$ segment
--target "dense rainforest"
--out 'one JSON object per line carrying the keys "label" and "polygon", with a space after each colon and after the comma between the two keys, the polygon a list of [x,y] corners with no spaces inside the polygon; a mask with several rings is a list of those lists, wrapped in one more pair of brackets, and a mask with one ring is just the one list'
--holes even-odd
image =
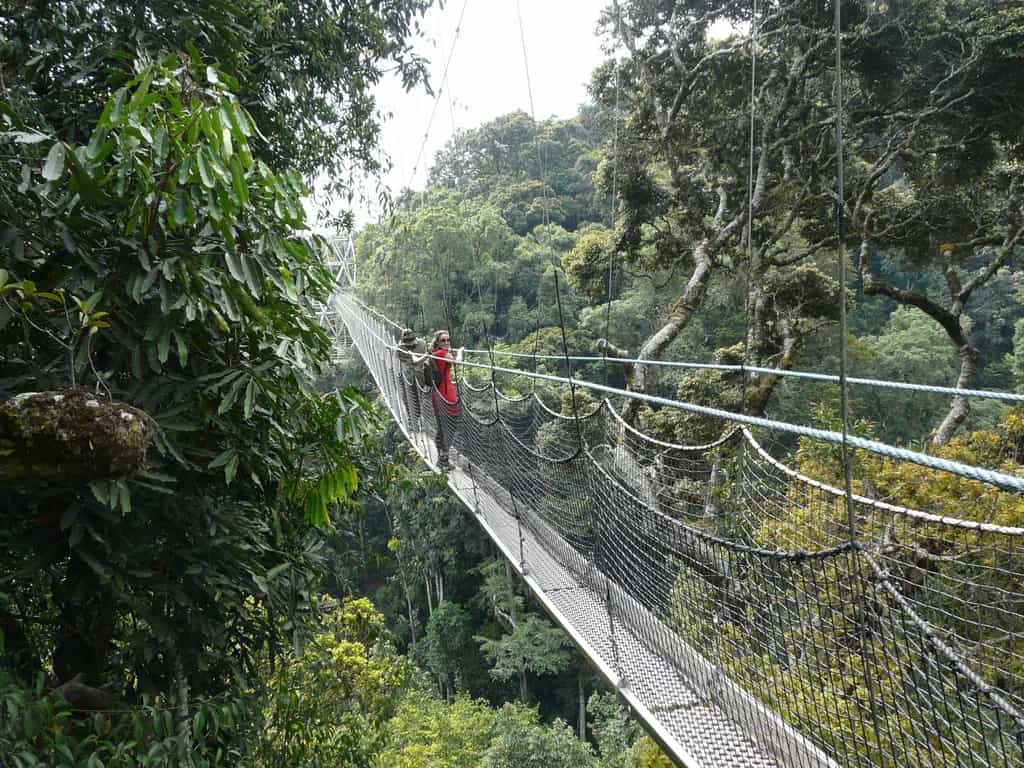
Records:
{"label": "dense rainforest", "polygon": [[[389,422],[359,361],[334,367],[314,308],[335,290],[324,264],[331,245],[304,206],[312,178],[328,178],[332,193],[350,194],[359,176],[383,171],[374,87],[393,69],[408,89],[432,87],[412,44],[431,2],[93,2],[7,3],[0,20],[0,766],[431,766],[650,768],[670,765],[562,632],[552,624],[438,476],[419,464]],[[774,2],[752,19],[749,3],[611,1],[598,28],[611,53],[590,81],[591,101],[570,118],[536,120],[520,111],[454,134],[434,160],[425,190],[397,192],[389,215],[354,234],[361,297],[422,336],[447,327],[458,346],[529,355],[596,355],[576,376],[721,407],[834,427],[839,406],[835,389],[765,375],[748,387],[728,372],[660,370],[616,358],[712,361],[836,372],[839,301],[850,309],[850,365],[855,376],[996,389],[1024,388],[1024,93],[1024,8],[979,0],[844,4],[846,192],[837,196],[831,9],[803,0]],[[1018,467],[1020,416],[991,401],[854,389],[851,415],[858,431],[980,464]],[[874,465],[889,498],[967,517],[983,498]],[[626,418],[661,439],[695,444],[718,436],[722,424],[667,409],[626,406]],[[793,442],[779,446],[808,474],[834,481],[840,472],[836,454]],[[846,296],[839,293],[837,209],[852,257]],[[1002,510],[1009,525],[1024,517],[1018,505]],[[539,360],[538,369],[561,372],[559,361]]]}
{"label": "dense rainforest", "polygon": [[0,766],[229,766],[514,765],[663,764],[660,754],[584,664],[567,638],[539,614],[442,484],[400,449],[358,372],[330,369],[329,342],[311,307],[335,289],[324,265],[329,243],[314,233],[303,202],[309,178],[327,176],[335,191],[350,192],[358,175],[380,172],[380,116],[372,92],[386,70],[398,71],[407,88],[425,88],[425,65],[411,46],[429,2],[308,4],[247,1],[240,3],[105,3],[12,4],[0,11],[0,210]]}

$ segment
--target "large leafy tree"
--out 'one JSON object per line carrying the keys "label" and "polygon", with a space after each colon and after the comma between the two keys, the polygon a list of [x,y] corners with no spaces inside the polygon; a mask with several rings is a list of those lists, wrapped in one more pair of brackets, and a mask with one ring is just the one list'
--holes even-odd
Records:
{"label": "large leafy tree", "polygon": [[430,173],[429,184],[458,191],[462,194],[486,200],[499,209],[509,226],[519,235],[525,235],[540,224],[554,222],[573,232],[587,221],[598,221],[607,215],[605,202],[594,187],[592,176],[599,159],[599,147],[603,138],[601,128],[591,110],[567,120],[552,120],[536,123],[522,111],[501,116],[477,128],[457,133],[438,154]]}
{"label": "large leafy tree", "polygon": [[[897,13],[882,13],[877,33],[857,51],[855,93],[865,116],[850,141],[854,156],[852,192],[844,206],[859,237],[859,259],[865,275],[865,291],[920,310],[942,329],[960,360],[955,385],[963,389],[976,386],[982,358],[970,314],[1000,275],[1020,255],[1024,241],[1024,177],[1021,170],[1021,115],[1024,110],[1024,89],[1016,73],[1024,63],[1024,15],[1019,8],[960,0],[912,5],[901,24],[919,31],[911,40],[899,30]],[[885,276],[873,254],[876,249],[899,250],[915,268],[937,278],[923,291]],[[933,435],[934,445],[945,445],[969,416],[969,400],[956,397]],[[901,57],[916,64],[892,78]]]}
{"label": "large leafy tree", "polygon": [[[25,462],[0,485],[0,581],[4,663],[26,682],[42,674],[78,707],[110,706],[156,696],[180,718],[192,716],[195,697],[230,689],[265,657],[278,658],[286,635],[299,642],[321,568],[322,534],[333,513],[352,504],[371,412],[355,391],[321,394],[312,385],[327,359],[329,341],[317,324],[309,301],[324,300],[333,286],[322,262],[327,243],[308,232],[301,196],[309,193],[299,171],[350,167],[376,140],[370,91],[383,58],[393,58],[415,80],[418,67],[404,43],[422,3],[386,4],[149,4],[143,14],[133,4],[16,4],[3,10],[0,196],[0,390],[5,396],[1,453],[7,467],[40,448],[36,436],[56,434],[86,460],[123,431],[91,413],[141,421],[145,460],[94,462],[90,474],[49,478]],[[54,403],[61,428],[45,430],[25,403]]]}
{"label": "large leafy tree", "polygon": [[[701,310],[715,280],[738,280],[748,297],[746,353],[751,362],[789,366],[807,334],[835,315],[836,287],[825,275],[834,274],[837,239],[834,211],[841,202],[847,222],[864,231],[864,248],[892,243],[915,225],[927,230],[921,210],[901,212],[894,194],[901,176],[914,167],[952,169],[962,164],[974,168],[975,178],[994,173],[990,203],[978,197],[976,204],[992,216],[965,214],[970,219],[950,241],[990,247],[991,257],[972,274],[953,274],[952,294],[965,299],[1011,258],[1016,225],[994,226],[1003,208],[1012,220],[1016,197],[1010,176],[999,172],[1000,151],[979,152],[993,134],[1010,135],[1017,85],[1006,83],[998,100],[989,84],[1003,82],[1018,51],[1015,10],[996,11],[968,2],[927,2],[874,7],[843,6],[844,84],[848,97],[843,119],[847,182],[843,201],[836,198],[836,172],[834,35],[830,8],[797,0],[761,4],[754,20],[748,3],[657,3],[637,0],[611,4],[605,18],[605,34],[624,49],[625,59],[618,69],[609,63],[595,74],[595,94],[611,113],[617,85],[627,113],[620,127],[619,151],[611,164],[622,198],[614,251],[631,264],[686,276],[682,287],[640,348],[639,358],[660,357]],[[751,41],[744,33],[716,39],[709,31],[721,22],[756,30],[756,80],[752,83]],[[649,392],[655,385],[650,368],[637,365],[634,387]],[[957,307],[941,312],[933,302],[931,314],[955,332]],[[924,201],[944,174],[931,172],[916,192]],[[771,390],[752,388],[750,409],[763,409]],[[867,281],[867,290],[914,302],[877,282]],[[952,26],[943,21],[954,17],[969,19]],[[928,207],[948,195],[939,189]]]}
{"label": "large leafy tree", "polygon": [[481,568],[484,580],[479,597],[491,613],[501,633],[496,639],[478,635],[476,639],[492,666],[490,673],[494,678],[502,681],[517,680],[520,702],[525,705],[529,700],[528,675],[556,675],[566,670],[571,662],[571,642],[565,633],[538,615],[525,610],[526,600],[516,591],[508,562],[492,561]]}
{"label": "large leafy tree", "polygon": [[372,93],[387,67],[394,66],[408,88],[423,80],[426,63],[412,52],[410,40],[430,0],[398,0],[382,3],[365,0],[344,3],[255,0],[185,3],[173,0],[138,3],[119,0],[97,4],[81,0],[64,0],[54,3],[8,3],[0,15],[0,60],[7,89],[30,92],[41,117],[61,139],[85,143],[107,97],[132,77],[132,62],[165,51],[195,51],[237,79],[236,96],[260,130],[253,142],[253,150],[278,172],[292,167],[309,177],[321,173],[335,191],[351,195],[352,173],[380,171],[382,159],[376,150],[382,118]]}
{"label": "large leafy tree", "polygon": [[407,659],[396,654],[384,625],[384,617],[366,598],[346,599],[341,606],[330,606],[317,627],[313,640],[300,656],[280,666],[270,677],[267,700],[260,719],[260,729],[254,745],[251,764],[259,768],[301,768],[310,764],[312,755],[321,764],[371,768],[384,748],[387,722],[395,713],[411,670]]}
{"label": "large leafy tree", "polygon": [[[11,222],[3,299],[4,385],[9,394],[86,385],[94,398],[128,402],[141,409],[156,445],[146,464],[76,485],[58,482],[33,488],[30,476],[3,491],[8,518],[4,533],[4,584],[27,615],[54,614],[52,657],[44,652],[35,664],[51,663],[57,683],[80,676],[114,685],[120,693],[165,692],[172,677],[180,700],[189,681],[207,687],[277,634],[272,620],[260,621],[244,607],[251,597],[267,602],[271,617],[290,614],[306,603],[315,577],[316,541],[308,524],[328,524],[328,507],[356,490],[355,442],[336,440],[335,422],[350,422],[352,441],[361,439],[364,405],[356,394],[321,396],[309,386],[329,343],[305,305],[305,294],[325,296],[330,278],[318,261],[323,242],[294,236],[303,219],[298,175],[276,175],[249,150],[252,121],[214,70],[169,55],[111,96],[87,145],[56,142],[26,125],[5,135],[9,148],[20,149],[19,188],[3,187]],[[89,421],[70,425],[82,446],[106,439]]]}

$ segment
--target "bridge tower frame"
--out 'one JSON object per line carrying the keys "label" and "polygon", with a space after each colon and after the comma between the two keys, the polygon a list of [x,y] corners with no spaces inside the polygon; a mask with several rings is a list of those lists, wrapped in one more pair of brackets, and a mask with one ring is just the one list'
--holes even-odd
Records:
{"label": "bridge tower frame", "polygon": [[352,339],[344,322],[335,300],[337,294],[354,288],[356,281],[356,266],[353,235],[349,234],[327,238],[329,249],[324,265],[334,278],[335,288],[325,304],[316,303],[314,307],[320,324],[333,342],[330,356],[333,364],[341,364],[351,360]]}

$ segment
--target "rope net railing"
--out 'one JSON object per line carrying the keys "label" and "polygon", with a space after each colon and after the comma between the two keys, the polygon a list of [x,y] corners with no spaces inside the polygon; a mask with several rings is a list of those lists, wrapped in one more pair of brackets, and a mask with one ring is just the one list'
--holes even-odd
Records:
{"label": "rope net railing", "polygon": [[[394,330],[354,302],[341,296],[336,305],[390,409],[412,442],[428,457],[450,448],[458,468],[473,479],[473,492],[495,499],[521,526],[518,556],[526,572],[533,542],[601,600],[616,647],[615,663],[625,671],[631,647],[652,650],[664,670],[685,680],[696,699],[651,700],[648,713],[701,765],[1016,766],[1024,764],[1024,533],[1024,498],[981,481],[858,450],[854,456],[852,532],[844,494],[837,486],[838,447],[802,436],[797,452],[806,465],[822,468],[834,484],[802,475],[775,457],[770,431],[725,420],[718,441],[689,447],[652,439],[623,421],[607,399],[573,405],[569,385],[533,381],[482,367],[464,369],[457,403],[448,403],[420,383],[393,347]],[[721,735],[697,717],[678,713],[695,704],[718,713],[741,733],[738,756],[724,756]],[[919,510],[898,505],[896,497],[928,500]]]}

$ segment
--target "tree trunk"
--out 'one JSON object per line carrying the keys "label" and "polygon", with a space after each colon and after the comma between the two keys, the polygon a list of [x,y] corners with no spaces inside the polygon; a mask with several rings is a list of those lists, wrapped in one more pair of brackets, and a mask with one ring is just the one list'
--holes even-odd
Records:
{"label": "tree trunk", "polygon": [[175,681],[175,693],[179,723],[179,736],[186,750],[190,751],[192,744],[192,733],[189,720],[190,706],[189,698],[190,694],[188,679],[185,673],[180,655],[176,655],[173,666]]}
{"label": "tree trunk", "polygon": [[582,674],[582,670],[579,670],[577,677],[578,713],[578,737],[580,741],[586,741],[586,704],[585,691]]}
{"label": "tree trunk", "polygon": [[706,486],[706,495],[704,511],[704,517],[707,519],[715,519],[718,515],[718,502],[717,495],[720,476],[722,459],[720,454],[716,452],[712,461],[708,480]]}
{"label": "tree trunk", "polygon": [[402,582],[407,606],[408,618],[410,630],[410,645],[416,645],[415,625],[414,610],[409,588],[403,576]]}
{"label": "tree trunk", "polygon": [[[955,396],[952,401],[949,411],[937,430],[932,440],[932,446],[937,447],[946,446],[960,426],[965,422],[970,410],[970,403],[967,397]],[[963,343],[958,350],[961,365],[956,387],[961,389],[972,388],[974,384],[977,371],[978,355],[977,349],[971,343]]]}
{"label": "tree trunk", "polygon": [[521,703],[525,705],[528,703],[527,675],[525,666],[520,666],[519,671],[519,695]]}
{"label": "tree trunk", "polygon": [[[638,354],[638,359],[660,359],[665,350],[686,326],[694,314],[700,309],[713,272],[713,262],[705,241],[694,247],[694,270],[682,295],[673,307],[662,327],[651,336],[642,346]],[[651,395],[656,385],[653,366],[636,363],[633,370],[633,391]],[[623,415],[627,422],[634,423],[641,404],[639,400],[630,399],[624,408]]]}

